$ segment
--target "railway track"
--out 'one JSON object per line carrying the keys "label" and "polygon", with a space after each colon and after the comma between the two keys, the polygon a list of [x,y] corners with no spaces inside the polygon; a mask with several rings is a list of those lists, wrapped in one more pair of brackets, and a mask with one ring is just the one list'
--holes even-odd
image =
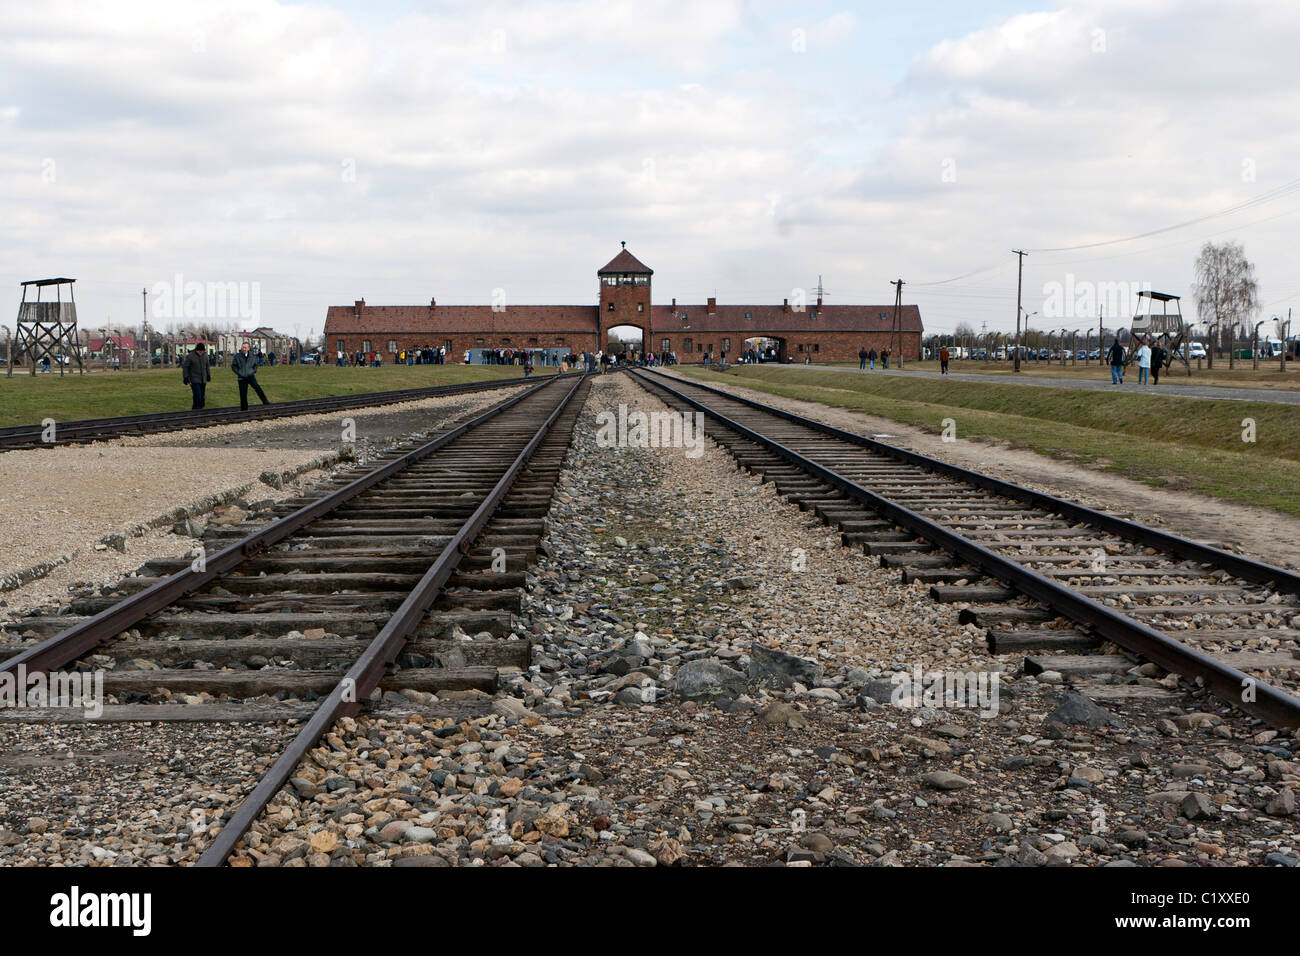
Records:
{"label": "railway track", "polygon": [[489,391],[524,384],[522,377],[490,381],[316,398],[251,406],[245,411],[235,407],[175,411],[59,422],[54,423],[52,432],[43,424],[0,427],[0,451],[46,448],[136,435],[173,431],[192,428],[333,412],[356,408],[372,407],[475,392]]}
{"label": "railway track", "polygon": [[[205,544],[203,562],[155,561],[112,593],[74,598],[69,614],[21,618],[5,628],[29,638],[2,644],[0,673],[63,672],[145,660],[152,666],[106,668],[104,692],[124,702],[105,706],[101,721],[302,721],[300,730],[242,804],[224,820],[197,865],[219,866],[308,751],[338,718],[389,704],[445,691],[496,692],[498,667],[528,667],[531,644],[511,634],[511,616],[520,609],[525,566],[534,559],[553,491],[590,380],[580,376],[555,376],[542,381],[417,447],[400,450],[334,479],[335,489],[320,497],[286,502],[269,523],[220,529]],[[76,719],[75,709],[29,707],[0,712],[4,719],[40,722]],[[424,713],[461,718],[486,711],[486,702],[430,703]]]}
{"label": "railway track", "polygon": [[985,628],[991,653],[1023,655],[1026,673],[1056,672],[1093,698],[1174,697],[1176,681],[1160,677],[1162,671],[1188,678],[1238,708],[1276,727],[1300,726],[1300,575],[898,448],[705,385],[657,373],[636,372],[637,379],[672,407],[704,412],[707,431],[747,469],[774,483],[778,492],[840,530],[843,543],[880,557],[882,566],[899,569],[904,583],[926,582],[935,601],[961,604],[960,621]]}

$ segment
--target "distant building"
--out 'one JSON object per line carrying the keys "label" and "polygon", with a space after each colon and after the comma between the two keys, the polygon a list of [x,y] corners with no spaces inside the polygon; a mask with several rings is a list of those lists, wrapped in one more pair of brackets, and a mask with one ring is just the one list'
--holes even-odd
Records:
{"label": "distant building", "polygon": [[120,355],[126,358],[137,349],[137,344],[132,335],[124,334],[120,335],[109,335],[106,340],[104,336],[91,337],[88,341],[87,350],[91,358],[103,358],[106,341],[110,355]]}
{"label": "distant building", "polygon": [[259,352],[264,355],[275,353],[278,358],[288,358],[298,353],[299,347],[295,337],[279,333],[268,327],[260,327],[250,331],[220,332],[217,337],[217,349],[224,354],[230,355],[240,351],[244,342],[249,342],[251,352]]}
{"label": "distant building", "polygon": [[823,305],[820,297],[806,304],[787,300],[779,305],[719,305],[713,298],[696,305],[651,305],[651,270],[625,249],[598,271],[599,305],[438,305],[433,298],[427,306],[370,306],[360,298],[351,306],[329,306],[324,328],[328,353],[378,352],[390,361],[402,350],[445,347],[450,361],[462,361],[464,352],[499,348],[553,354],[603,349],[611,329],[631,325],[642,332],[638,350],[658,353],[673,351],[683,363],[724,352],[733,361],[761,343],[778,361],[857,362],[859,349],[894,349],[907,359],[918,359],[923,328],[918,306],[905,304],[899,311],[900,332],[894,333],[894,306],[890,305]]}

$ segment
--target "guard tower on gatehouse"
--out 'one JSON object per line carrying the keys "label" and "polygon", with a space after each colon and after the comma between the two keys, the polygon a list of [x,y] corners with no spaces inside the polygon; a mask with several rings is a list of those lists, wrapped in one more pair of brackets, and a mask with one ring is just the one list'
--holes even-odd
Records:
{"label": "guard tower on gatehouse", "polygon": [[620,326],[635,326],[642,331],[640,350],[643,354],[647,350],[651,325],[651,278],[654,272],[628,251],[624,241],[622,250],[598,272],[600,295],[599,348],[604,349],[611,329]]}

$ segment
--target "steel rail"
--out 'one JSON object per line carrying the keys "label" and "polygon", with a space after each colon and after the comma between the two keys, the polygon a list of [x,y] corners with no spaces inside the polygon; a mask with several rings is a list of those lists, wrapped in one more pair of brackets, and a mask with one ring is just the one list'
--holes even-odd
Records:
{"label": "steel rail", "polygon": [[221,866],[270,800],[278,793],[310,749],[340,717],[356,714],[376,688],[439,595],[476,538],[491,519],[518,476],[565,409],[583,380],[579,378],[529,441],[484,500],[443,549],[424,576],[330,694],[325,697],[312,716],[195,863],[200,867]]}
{"label": "steel rail", "polygon": [[[704,384],[684,379],[677,379],[691,387],[701,389],[802,426],[910,464],[1094,527],[1142,545],[1173,553],[1182,558],[1212,565],[1242,579],[1290,594],[1300,594],[1300,574],[1285,569],[1151,528],[1047,494],[863,436]],[[673,378],[660,372],[654,372],[663,379]]]}
{"label": "steel rail", "polygon": [[270,403],[242,409],[231,406],[198,410],[179,410],[123,416],[55,422],[55,442],[42,442],[43,425],[33,424],[0,427],[0,450],[27,445],[49,447],[104,438],[196,427],[289,417],[355,408],[386,405],[432,398],[494,390],[527,383],[526,379],[507,378],[494,380],[388,391],[329,396]]}
{"label": "steel rail", "polygon": [[[767,449],[909,531],[1076,622],[1091,628],[1096,634],[1162,666],[1165,670],[1200,679],[1218,697],[1277,727],[1300,727],[1300,699],[1281,691],[1106,606],[950,530],[928,518],[870,490],[778,442],[730,418],[670,386],[657,381],[652,383],[747,439]],[[753,403],[765,412],[769,408]]]}
{"label": "steel rail", "polygon": [[235,568],[254,555],[283,540],[315,520],[493,418],[556,381],[552,376],[519,394],[505,400],[472,419],[358,478],[319,500],[306,505],[226,547],[211,557],[205,557],[201,570],[192,566],[169,577],[56,635],[29,648],[0,664],[0,674],[15,671],[21,664],[30,673],[58,669],[75,660],[100,643],[118,634]]}

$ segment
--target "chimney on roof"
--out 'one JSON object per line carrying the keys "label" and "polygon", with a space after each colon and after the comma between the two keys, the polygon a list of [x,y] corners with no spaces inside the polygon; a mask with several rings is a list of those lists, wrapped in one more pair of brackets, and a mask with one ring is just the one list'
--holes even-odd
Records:
{"label": "chimney on roof", "polygon": [[822,297],[819,293],[816,300],[816,306],[819,312],[822,308]]}
{"label": "chimney on roof", "polygon": [[363,298],[354,301],[354,315],[359,318],[361,311],[365,306],[365,300]]}
{"label": "chimney on roof", "polygon": [[783,299],[783,306],[782,310],[784,314],[789,312],[789,302],[788,298],[785,299]]}
{"label": "chimney on roof", "polygon": [[709,297],[707,300],[707,310],[708,314],[716,314],[716,297]]}
{"label": "chimney on roof", "polygon": [[430,305],[430,309],[436,308],[436,297],[431,297]]}
{"label": "chimney on roof", "polygon": [[675,297],[670,301],[672,302],[671,307],[672,310],[675,314],[676,308],[676,301]]}

